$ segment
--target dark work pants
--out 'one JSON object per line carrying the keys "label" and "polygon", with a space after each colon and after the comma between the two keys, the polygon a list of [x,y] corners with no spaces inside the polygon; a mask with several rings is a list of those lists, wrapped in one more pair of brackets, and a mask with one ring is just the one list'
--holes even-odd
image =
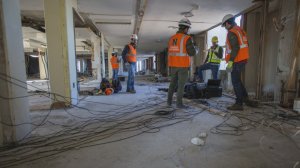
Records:
{"label": "dark work pants", "polygon": [[169,106],[170,105],[172,104],[173,95],[175,91],[175,90],[177,86],[177,98],[176,105],[179,106],[183,104],[182,100],[184,92],[184,87],[186,82],[188,78],[188,68],[180,68],[172,67],[171,70],[170,74],[171,76],[171,81],[169,87],[168,94],[168,98],[167,102]]}
{"label": "dark work pants", "polygon": [[204,64],[198,68],[198,75],[201,81],[203,80],[203,71],[210,69],[212,72],[213,78],[214,80],[218,79],[218,73],[220,65],[218,64],[210,63],[206,63]]}
{"label": "dark work pants", "polygon": [[134,86],[135,81],[134,83],[135,77],[136,67],[136,63],[129,63],[128,68],[127,66],[128,71],[128,75],[127,88],[127,92],[132,91],[136,90],[135,89]]}
{"label": "dark work pants", "polygon": [[244,86],[241,80],[241,74],[242,72],[245,68],[246,63],[244,62],[240,62],[242,63],[235,63],[233,64],[233,68],[231,74],[232,83],[236,97],[236,104],[243,105],[245,98],[248,98],[248,94],[245,87]]}

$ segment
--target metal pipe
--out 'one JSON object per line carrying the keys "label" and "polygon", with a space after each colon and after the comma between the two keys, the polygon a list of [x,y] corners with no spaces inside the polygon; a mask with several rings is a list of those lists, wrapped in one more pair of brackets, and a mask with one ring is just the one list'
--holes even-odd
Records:
{"label": "metal pipe", "polygon": [[147,4],[147,0],[137,0],[136,6],[135,17],[135,21],[133,33],[138,35],[141,25],[145,11]]}

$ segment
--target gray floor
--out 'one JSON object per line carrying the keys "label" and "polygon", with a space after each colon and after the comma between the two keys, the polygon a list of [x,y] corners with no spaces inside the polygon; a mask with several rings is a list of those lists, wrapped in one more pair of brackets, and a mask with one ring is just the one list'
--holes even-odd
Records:
{"label": "gray floor", "polygon": [[[226,117],[213,114],[207,110],[201,113],[202,109],[197,104],[197,102],[185,101],[192,107],[186,110],[174,110],[175,117],[181,118],[191,114],[199,114],[179,123],[150,132],[129,138],[128,137],[139,133],[144,127],[134,131],[117,134],[106,139],[97,141],[92,141],[91,144],[96,144],[101,142],[117,141],[105,144],[88,147],[80,147],[40,159],[19,164],[16,168],[84,168],[201,168],[291,168],[300,167],[300,134],[294,135],[299,131],[300,125],[300,121],[286,121],[290,124],[283,123],[282,120],[273,120],[262,117],[261,113],[271,114],[280,110],[267,106],[257,109],[247,108],[242,112],[232,113],[226,112]],[[92,96],[84,98],[78,106],[91,109],[105,109],[107,114],[122,114],[113,110],[117,107],[109,104],[118,104],[128,111],[136,109],[143,106],[152,110],[143,109],[134,114],[124,117],[128,119],[137,115],[144,114],[150,114],[164,108],[166,93],[157,91],[157,88],[167,86],[167,84],[145,84],[140,82],[140,86],[136,86],[137,94],[126,94],[122,93],[109,96]],[[53,110],[47,119],[52,122],[63,124],[76,125],[83,121],[77,117],[90,117],[90,114],[83,110],[73,108],[68,110],[68,114],[63,110]],[[257,123],[246,120],[241,121],[244,125],[239,128],[239,131],[231,131],[228,133],[239,133],[242,135],[232,135],[216,134],[213,128],[221,123],[229,117],[227,123],[237,125],[241,124],[240,120],[236,116],[253,118]],[[32,134],[34,136],[42,136],[59,131],[62,127],[46,124],[36,129]],[[231,98],[223,97],[208,100],[212,108],[220,111],[233,101]],[[33,123],[39,123],[47,114],[49,110],[34,110],[31,114]],[[208,135],[203,146],[196,146],[191,143],[192,138],[197,136],[202,132],[206,132]],[[32,105],[38,104],[46,101],[38,97],[32,97],[31,102]],[[41,147],[31,151],[37,151],[47,149],[47,147]],[[22,156],[17,156],[16,163],[22,160]],[[159,123],[163,123],[174,122],[169,120]],[[125,138],[125,140],[119,141],[117,140]]]}

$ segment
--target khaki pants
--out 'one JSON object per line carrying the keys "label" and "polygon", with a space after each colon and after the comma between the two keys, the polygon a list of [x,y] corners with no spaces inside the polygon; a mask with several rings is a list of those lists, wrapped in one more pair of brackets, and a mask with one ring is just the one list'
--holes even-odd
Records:
{"label": "khaki pants", "polygon": [[177,86],[177,98],[176,105],[179,106],[183,104],[182,101],[183,96],[184,92],[184,87],[186,82],[188,78],[188,69],[190,68],[177,68],[173,67],[175,68],[171,68],[170,72],[171,74],[171,80],[168,92],[168,98],[167,102],[169,106],[170,105],[172,104],[173,93],[174,94],[176,88]]}

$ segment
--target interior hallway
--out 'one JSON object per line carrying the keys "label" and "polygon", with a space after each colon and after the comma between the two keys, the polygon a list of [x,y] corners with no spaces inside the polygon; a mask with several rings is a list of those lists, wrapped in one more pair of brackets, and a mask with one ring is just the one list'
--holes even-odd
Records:
{"label": "interior hallway", "polygon": [[[300,0],[0,0],[0,168],[84,168],[203,168],[269,168],[300,168],[300,162],[300,63]],[[228,112],[227,107],[235,102],[231,73],[226,71],[225,51],[220,59],[219,77],[223,86],[212,91],[222,91],[219,97],[210,98],[184,99],[184,103],[189,107],[185,109],[179,109],[174,106],[168,107],[166,102],[170,76],[168,41],[178,30],[182,19],[190,21],[190,35],[194,45],[199,51],[191,60],[188,78],[190,82],[197,78],[197,70],[204,62],[212,44],[212,37],[217,35],[219,47],[225,48],[228,31],[222,25],[222,17],[232,14],[236,24],[247,32],[250,56],[242,73],[242,80],[251,98],[259,102],[259,106],[255,109],[244,105],[244,110]],[[136,94],[126,93],[126,83],[129,71],[122,57],[124,46],[131,42],[133,34],[137,41],[136,68]],[[110,81],[113,75],[111,60],[113,53],[117,55],[118,65],[118,79],[122,81],[123,91],[106,96],[104,91],[100,91],[101,82],[105,79]],[[207,70],[204,74],[204,83],[196,83],[196,87],[206,85],[213,75]]]}

